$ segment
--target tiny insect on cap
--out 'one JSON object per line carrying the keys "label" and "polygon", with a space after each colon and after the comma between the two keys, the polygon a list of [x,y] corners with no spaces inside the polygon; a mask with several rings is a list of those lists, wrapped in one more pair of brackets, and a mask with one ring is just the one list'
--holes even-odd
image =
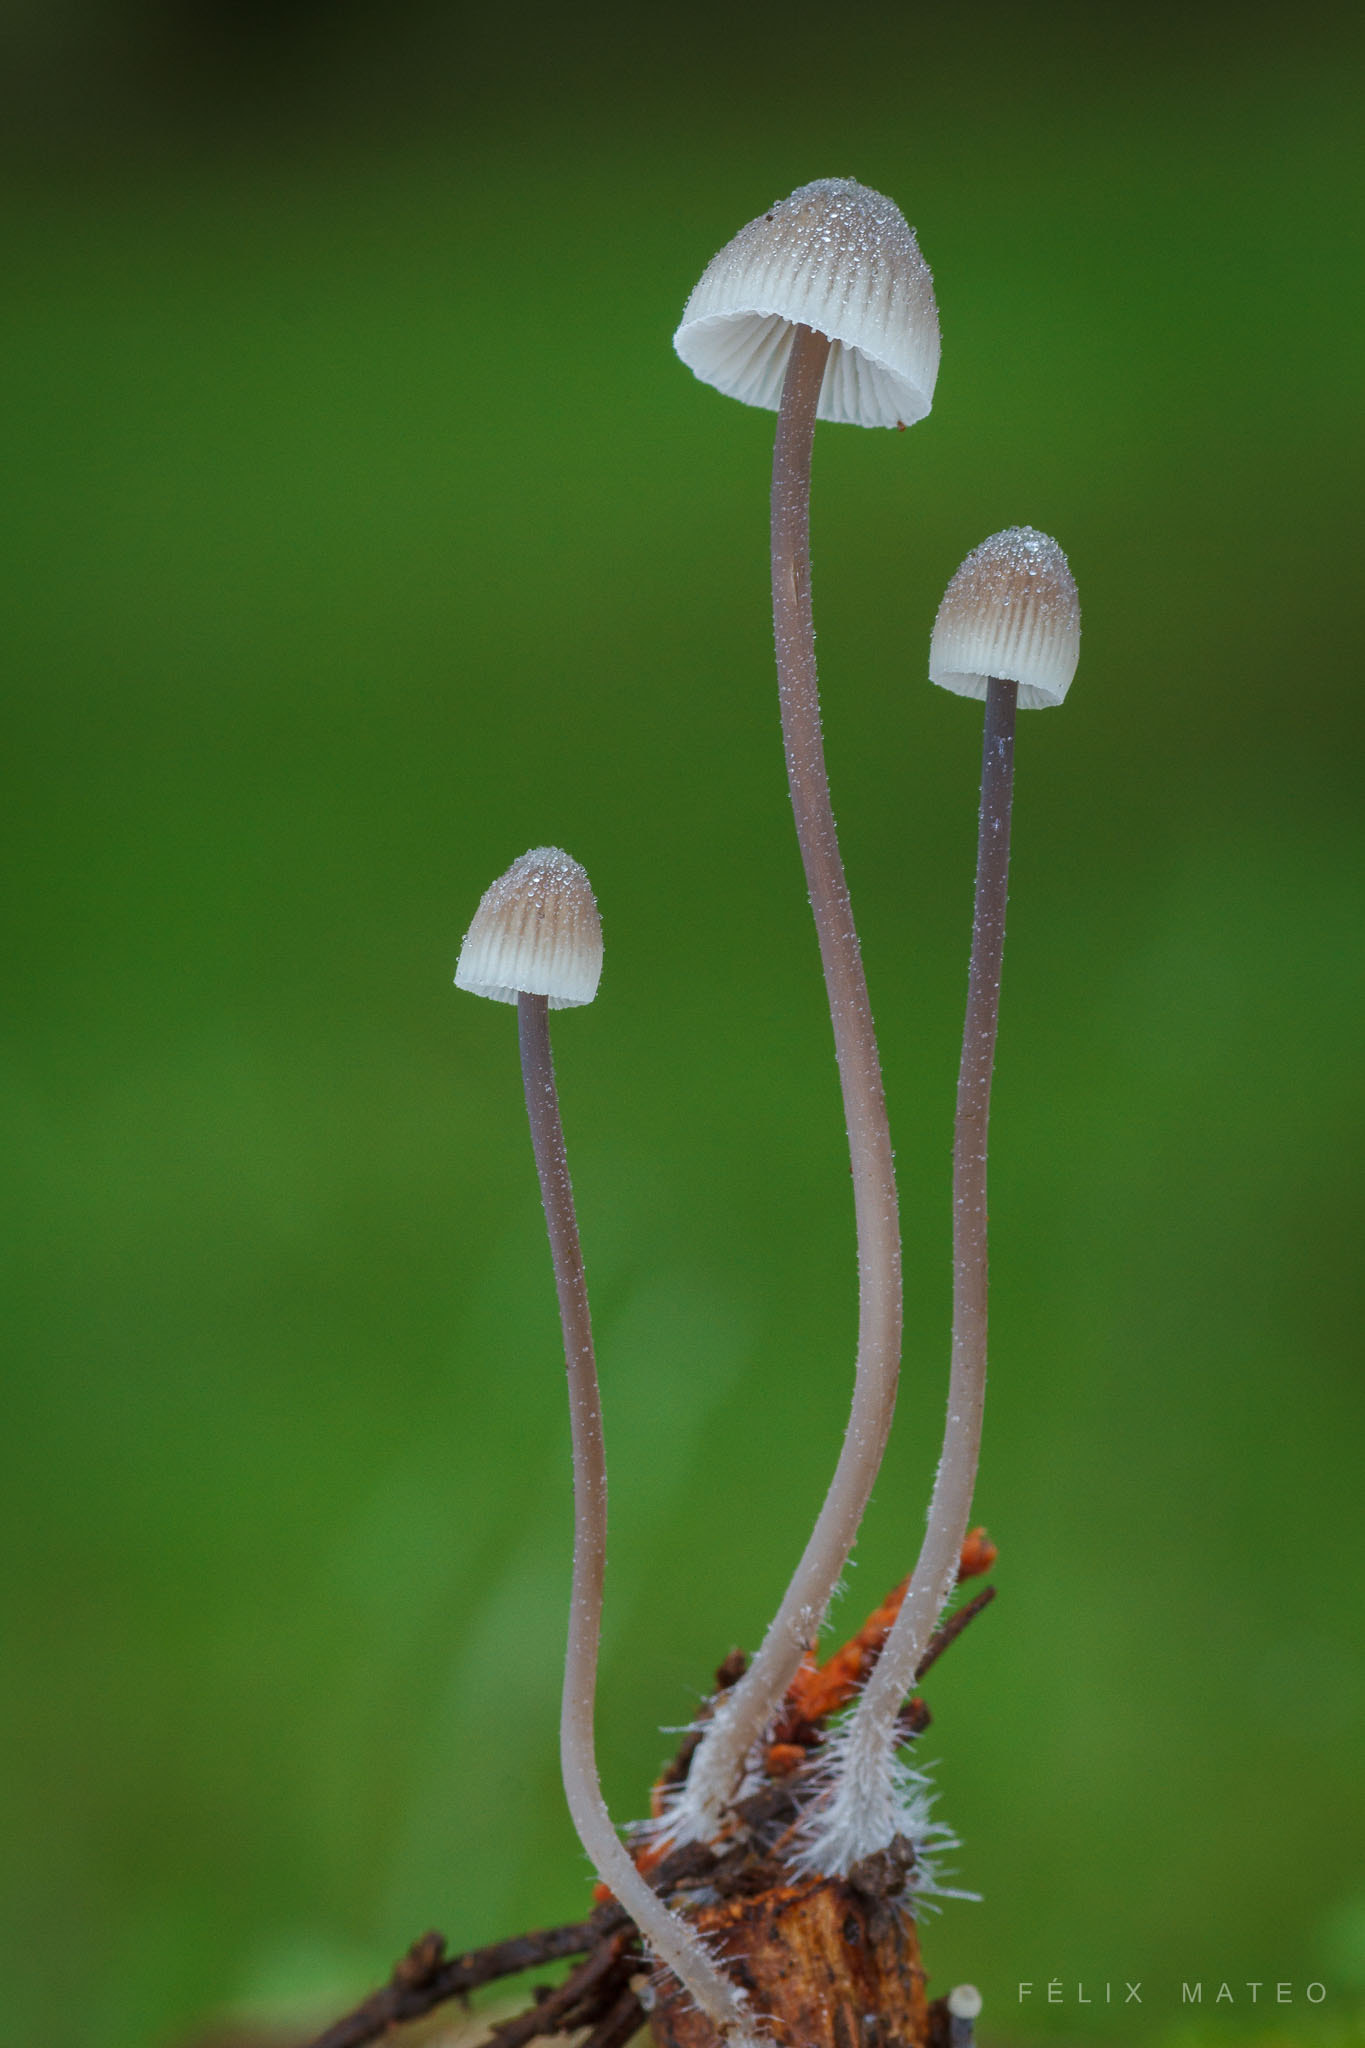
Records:
{"label": "tiny insect on cap", "polygon": [[936,618],[931,641],[929,673],[932,682],[961,695],[984,699],[990,677],[1017,682],[1019,708],[1059,706],[1065,697],[1079,660],[1080,610],[1076,586],[1062,549],[1048,536],[1029,527],[1012,527],[987,539],[966,558],[948,585]]}
{"label": "tiny insect on cap", "polygon": [[454,978],[457,988],[513,1004],[521,994],[546,995],[550,1009],[580,1006],[593,1001],[601,973],[603,945],[598,911],[585,870],[561,849],[542,847],[524,853],[484,894],[462,946]]}
{"label": "tiny insect on cap", "polygon": [[688,302],[673,343],[682,360],[704,381],[750,405],[778,409],[795,324],[803,324],[828,337],[832,343],[818,403],[818,418],[891,428],[913,424],[930,411],[940,356],[939,327],[931,272],[905,219],[892,201],[850,179],[823,179],[800,188],[743,229],[709,264]]}

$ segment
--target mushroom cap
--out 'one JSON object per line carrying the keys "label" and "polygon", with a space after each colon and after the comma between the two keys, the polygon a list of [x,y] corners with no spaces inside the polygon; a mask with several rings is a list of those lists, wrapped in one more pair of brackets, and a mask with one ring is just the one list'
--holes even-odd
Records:
{"label": "mushroom cap", "polygon": [[594,999],[600,976],[603,952],[600,918],[585,870],[560,848],[539,847],[526,852],[484,893],[462,945],[454,977],[456,987],[499,1001],[515,1003],[521,994],[546,995],[550,1009],[580,1006]]}
{"label": "mushroom cap", "polygon": [[982,1995],[976,1986],[969,1984],[961,1984],[953,1988],[947,1995],[946,2003],[950,2015],[955,2018],[973,2020],[980,2015],[983,2005]]}
{"label": "mushroom cap", "polygon": [[912,230],[892,201],[850,179],[822,179],[802,187],[744,228],[710,263],[688,301],[673,346],[698,377],[751,405],[777,410],[796,323],[828,336],[832,343],[818,403],[818,418],[889,428],[914,424],[930,410],[941,351],[932,277]]}
{"label": "mushroom cap", "polygon": [[1017,682],[1020,708],[1050,707],[1062,703],[1078,664],[1081,612],[1076,587],[1064,553],[1055,540],[1031,527],[1013,527],[992,536],[969,554],[949,583],[933,626],[929,665],[930,681],[958,694],[984,700],[990,677]]}

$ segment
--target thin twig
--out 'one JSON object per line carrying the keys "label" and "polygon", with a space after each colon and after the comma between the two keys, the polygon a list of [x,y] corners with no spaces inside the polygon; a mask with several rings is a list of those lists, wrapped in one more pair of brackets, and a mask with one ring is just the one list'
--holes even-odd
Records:
{"label": "thin twig", "polygon": [[917,1682],[968,1625],[995,1598],[996,1588],[992,1585],[985,1588],[970,1601],[950,1615],[936,1628],[916,1669],[915,1676]]}
{"label": "thin twig", "polygon": [[598,2017],[594,2001],[618,1969],[636,1937],[633,1928],[599,1944],[554,1991],[526,2011],[492,2029],[481,2048],[519,2048],[536,2038],[590,2022]]}
{"label": "thin twig", "polygon": [[623,2048],[646,2023],[647,2015],[637,1994],[628,1988],[582,2044],[582,2048]]}
{"label": "thin twig", "polygon": [[361,2048],[401,2022],[421,2017],[440,2004],[483,1985],[561,1959],[584,1953],[600,1940],[603,1930],[597,1917],[505,1940],[454,1958],[446,1957],[444,1938],[434,1932],[422,1936],[396,1964],[388,1984],[366,1997],[359,2005],[308,2044],[308,2048]]}

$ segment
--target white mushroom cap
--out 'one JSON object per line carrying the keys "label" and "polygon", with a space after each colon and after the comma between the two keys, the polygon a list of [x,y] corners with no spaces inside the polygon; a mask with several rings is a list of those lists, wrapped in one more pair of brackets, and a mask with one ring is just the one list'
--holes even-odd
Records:
{"label": "white mushroom cap", "polygon": [[590,1003],[598,988],[603,954],[600,918],[585,870],[559,848],[540,847],[526,852],[484,893],[461,949],[454,978],[457,988],[513,1004],[522,993],[546,995],[551,1010]]}
{"label": "white mushroom cap", "polygon": [[973,2020],[979,2016],[983,2006],[982,1995],[975,1985],[963,1984],[955,1987],[948,1993],[946,2002],[949,2013],[955,2018]]}
{"label": "white mushroom cap", "polygon": [[967,557],[949,583],[936,618],[931,641],[929,672],[931,681],[958,694],[984,700],[990,677],[1017,681],[1020,708],[1050,707],[1062,703],[1079,661],[1080,613],[1077,590],[1064,553],[1054,539],[1030,527],[1012,527],[987,539]]}
{"label": "white mushroom cap", "polygon": [[893,202],[851,179],[823,179],[802,187],[744,228],[711,262],[687,303],[673,346],[699,378],[751,405],[777,410],[795,324],[804,324],[829,337],[832,343],[818,405],[818,418],[887,428],[913,424],[930,411],[941,351],[932,277],[911,229]]}

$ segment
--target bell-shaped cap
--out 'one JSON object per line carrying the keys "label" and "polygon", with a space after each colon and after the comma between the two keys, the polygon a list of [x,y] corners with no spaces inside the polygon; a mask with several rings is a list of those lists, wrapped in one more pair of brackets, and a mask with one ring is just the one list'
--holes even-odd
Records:
{"label": "bell-shaped cap", "polygon": [[831,347],[818,404],[818,418],[870,426],[908,426],[929,412],[941,353],[932,275],[907,222],[892,201],[850,179],[822,179],[799,189],[742,230],[710,263],[688,301],[673,345],[696,376],[751,405],[777,410],[796,323],[829,336]]}
{"label": "bell-shaped cap", "polygon": [[987,539],[967,557],[949,583],[936,618],[931,641],[929,672],[931,681],[958,694],[984,700],[990,677],[1017,682],[1020,708],[1055,706],[1063,701],[1078,663],[1081,614],[1076,587],[1065,556],[1056,541],[1031,527],[1012,527]]}
{"label": "bell-shaped cap", "polygon": [[559,848],[540,847],[526,852],[485,892],[461,948],[454,979],[456,987],[497,1000],[515,1004],[520,994],[545,995],[551,1010],[590,1003],[598,988],[603,954],[600,918],[585,870]]}

